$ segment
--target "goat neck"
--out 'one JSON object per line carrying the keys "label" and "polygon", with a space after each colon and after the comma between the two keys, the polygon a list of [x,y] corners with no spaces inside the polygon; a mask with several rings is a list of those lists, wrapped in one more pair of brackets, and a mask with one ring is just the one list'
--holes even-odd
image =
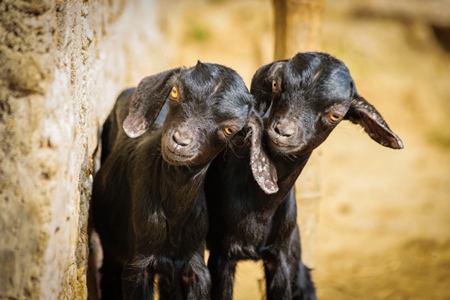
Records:
{"label": "goat neck", "polygon": [[[160,173],[159,183],[161,194],[161,199],[165,215],[169,218],[169,222],[174,217],[173,219],[178,219],[183,215],[188,215],[189,212],[195,204],[200,189],[203,183],[204,179],[209,163],[201,166],[197,166],[193,167],[189,166],[175,166],[168,163],[161,158],[160,163],[161,172]],[[183,199],[183,201],[178,201],[178,199]]]}

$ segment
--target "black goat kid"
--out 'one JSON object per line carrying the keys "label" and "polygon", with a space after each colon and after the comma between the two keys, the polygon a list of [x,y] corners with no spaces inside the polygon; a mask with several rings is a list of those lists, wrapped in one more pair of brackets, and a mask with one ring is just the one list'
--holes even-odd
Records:
{"label": "black goat kid", "polygon": [[[264,115],[270,107],[262,142],[275,167],[271,176],[278,179],[279,190],[271,195],[263,192],[253,179],[249,164],[245,162],[250,160],[248,146],[236,147],[221,154],[213,161],[208,172],[205,187],[210,220],[210,228],[207,239],[210,255],[208,262],[212,280],[212,291],[213,299],[232,299],[236,263],[241,259],[263,260],[266,282],[267,299],[315,299],[315,289],[311,279],[309,269],[302,263],[299,231],[296,222],[296,204],[293,186],[314,149],[322,143],[341,120],[346,119],[361,125],[373,140],[382,145],[396,149],[403,148],[401,141],[389,128],[377,110],[358,94],[349,71],[343,62],[323,53],[299,53],[292,59],[279,61],[266,65],[257,70],[252,81],[251,92],[255,97],[260,115]],[[235,144],[245,145],[245,139],[237,134],[234,139]]]}
{"label": "black goat kid", "polygon": [[[154,279],[158,276],[160,299],[208,299],[210,295],[210,276],[204,261],[205,240],[208,224],[206,205],[203,188],[204,177],[211,161],[223,149],[233,136],[245,126],[249,126],[255,134],[253,138],[254,170],[269,168],[261,163],[269,161],[258,148],[263,129],[262,120],[253,110],[254,101],[242,79],[235,71],[223,66],[199,62],[195,67],[172,69],[143,79],[136,88],[126,90],[119,96],[113,109],[105,122],[102,137],[102,165],[94,180],[92,203],[94,226],[100,237],[104,254],[101,285],[103,299],[131,299],[152,299],[154,294]],[[168,109],[162,125],[153,124],[167,99]],[[268,179],[259,181],[268,183],[268,189],[275,185]]]}

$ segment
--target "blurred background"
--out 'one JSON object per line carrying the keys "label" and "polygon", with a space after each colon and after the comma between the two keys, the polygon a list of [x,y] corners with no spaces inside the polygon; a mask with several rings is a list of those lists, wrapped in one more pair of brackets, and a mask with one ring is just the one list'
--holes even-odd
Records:
{"label": "blurred background", "polygon": [[[324,144],[316,151],[319,195],[316,225],[311,241],[303,241],[304,247],[311,245],[315,250],[305,258],[307,264],[313,267],[313,275],[320,299],[450,299],[450,54],[449,49],[450,1],[364,1],[326,1],[320,24],[320,49],[344,61],[350,70],[359,92],[380,111],[392,130],[402,138],[406,149],[395,151],[374,143],[359,127],[346,122],[341,123]],[[271,0],[219,1],[199,1],[185,0],[163,4],[162,14],[158,18],[166,42],[163,57],[166,68],[182,65],[193,66],[197,60],[220,63],[233,68],[241,74],[248,85],[257,67],[273,61],[274,53],[273,7]],[[261,266],[250,263],[239,264],[235,299],[256,299],[260,293],[257,278],[262,279]]]}
{"label": "blurred background", "polygon": [[[198,60],[226,65],[236,70],[248,85],[257,68],[281,56],[275,49],[275,15],[280,12],[271,0],[70,0],[0,0],[0,212],[0,299],[95,299],[95,268],[88,266],[88,254],[95,256],[97,248],[90,240],[88,226],[89,205],[99,133],[115,99],[122,89],[136,85],[145,76],[182,65],[193,66]],[[343,121],[316,151],[296,184],[304,261],[312,268],[319,299],[450,299],[450,0],[287,0],[289,8],[286,24],[302,24],[286,27],[286,57],[292,57],[297,51],[316,50],[327,52],[344,61],[350,70],[359,92],[380,111],[391,128],[403,141],[405,148],[398,151],[382,147],[373,141],[357,126]],[[262,264],[246,262],[238,265],[235,299],[260,299],[264,296]],[[300,6],[306,9],[293,12],[292,8]]]}

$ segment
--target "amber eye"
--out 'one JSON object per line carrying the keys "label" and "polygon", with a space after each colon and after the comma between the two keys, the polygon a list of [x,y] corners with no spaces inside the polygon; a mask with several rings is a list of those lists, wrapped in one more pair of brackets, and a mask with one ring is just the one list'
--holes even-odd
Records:
{"label": "amber eye", "polygon": [[178,97],[178,91],[177,87],[174,86],[171,91],[170,96],[172,99],[176,100]]}
{"label": "amber eye", "polygon": [[328,116],[329,119],[334,122],[340,121],[343,117],[342,115],[335,113],[330,113]]}
{"label": "amber eye", "polygon": [[229,127],[226,127],[222,130],[224,131],[226,135],[230,135],[234,133],[234,130],[233,129]]}
{"label": "amber eye", "polygon": [[272,92],[278,92],[279,90],[278,84],[276,80],[273,80],[272,83]]}

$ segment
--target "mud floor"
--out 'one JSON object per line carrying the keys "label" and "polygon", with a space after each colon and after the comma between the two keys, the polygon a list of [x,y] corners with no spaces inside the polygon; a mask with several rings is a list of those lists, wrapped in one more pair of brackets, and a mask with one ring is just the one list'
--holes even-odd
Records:
{"label": "mud floor", "polygon": [[[345,61],[352,73],[359,92],[381,112],[390,126],[403,140],[406,149],[397,151],[382,147],[374,142],[359,128],[350,124],[341,124],[317,151],[321,188],[314,255],[306,262],[314,267],[313,275],[320,299],[450,299],[450,54],[445,52],[437,45],[426,22],[411,20],[407,22],[392,18],[358,17],[350,13],[351,5],[344,7],[334,3],[328,3],[323,19],[322,49]],[[194,5],[187,3],[172,7],[161,21],[167,37],[167,67],[195,64],[197,60],[221,63],[236,69],[248,83],[257,67],[271,61],[273,50],[271,4],[267,1],[222,1],[198,2]],[[246,263],[239,266],[236,299],[260,299],[261,265]]]}

